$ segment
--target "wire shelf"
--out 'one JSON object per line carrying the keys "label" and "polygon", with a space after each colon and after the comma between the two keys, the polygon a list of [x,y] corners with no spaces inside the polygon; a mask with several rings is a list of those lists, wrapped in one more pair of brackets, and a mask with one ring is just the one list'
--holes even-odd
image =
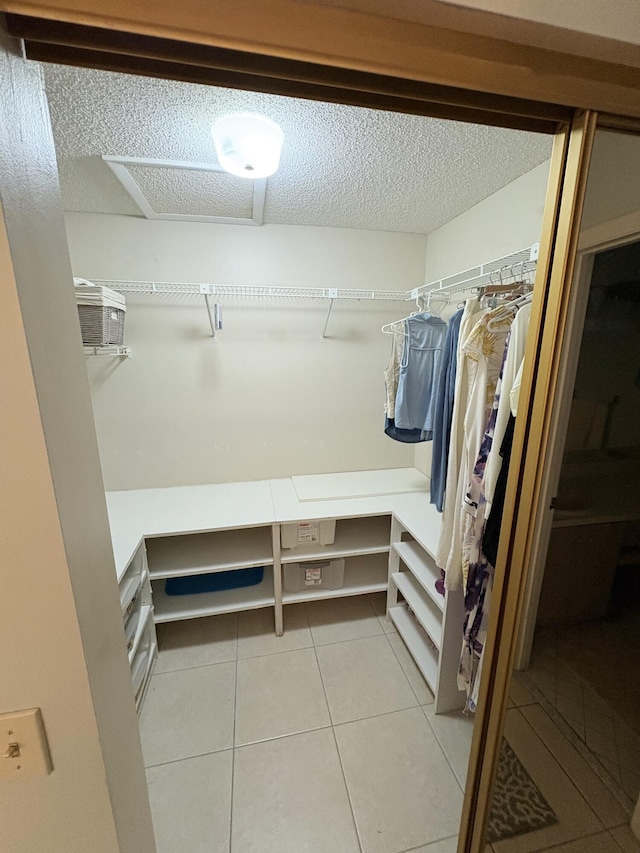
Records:
{"label": "wire shelf", "polygon": [[411,298],[410,293],[404,291],[326,288],[230,285],[199,282],[172,282],[143,280],[135,281],[90,279],[94,284],[108,287],[121,293],[184,294],[250,298],[330,299],[372,301],[385,301],[404,302]]}

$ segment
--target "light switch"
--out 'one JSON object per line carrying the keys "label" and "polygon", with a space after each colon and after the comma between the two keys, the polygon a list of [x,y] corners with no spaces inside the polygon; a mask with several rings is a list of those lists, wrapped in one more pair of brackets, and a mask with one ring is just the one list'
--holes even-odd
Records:
{"label": "light switch", "polygon": [[0,779],[17,779],[41,775],[48,775],[52,770],[51,761],[40,709],[34,708],[0,715]]}

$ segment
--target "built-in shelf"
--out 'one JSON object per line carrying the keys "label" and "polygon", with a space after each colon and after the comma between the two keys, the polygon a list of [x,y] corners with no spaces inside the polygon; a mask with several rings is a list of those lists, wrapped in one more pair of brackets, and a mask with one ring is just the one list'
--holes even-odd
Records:
{"label": "built-in shelf", "polygon": [[438,649],[441,645],[442,629],[442,614],[435,605],[432,599],[428,597],[413,575],[408,572],[398,572],[391,575],[396,586],[422,626]]}
{"label": "built-in shelf", "polygon": [[316,544],[281,550],[281,563],[287,563],[319,559],[328,559],[336,557],[345,557],[368,554],[388,553],[390,536],[390,515],[345,519],[339,519],[336,523],[336,531],[334,544],[322,546]]}
{"label": "built-in shelf", "polygon": [[224,531],[153,538],[148,538],[146,544],[149,569],[152,580],[174,577],[203,574],[261,566],[273,565],[273,557],[271,527],[265,526]]}
{"label": "built-in shelf", "polygon": [[388,583],[388,566],[386,556],[383,552],[382,554],[363,555],[347,558],[345,563],[344,582],[343,586],[337,589],[317,589],[309,588],[295,592],[283,591],[283,604],[341,597],[386,591]]}
{"label": "built-in shelf", "polygon": [[394,519],[391,532],[392,544],[389,556],[389,572],[388,613],[434,693],[434,710],[436,714],[445,713],[464,707],[465,693],[459,690],[457,680],[461,650],[464,612],[462,590],[447,591],[445,597],[439,594],[435,585],[441,574],[432,555],[433,550],[413,536],[400,520]]}
{"label": "built-in shelf", "polygon": [[85,356],[114,356],[124,358],[128,358],[132,357],[132,351],[130,347],[119,345],[106,345],[96,346],[86,345],[83,347]]}
{"label": "built-in shelf", "polygon": [[436,693],[438,677],[438,651],[433,648],[427,635],[412,615],[408,611],[405,605],[401,604],[389,609],[389,615],[432,691]]}
{"label": "built-in shelf", "polygon": [[154,621],[158,623],[203,617],[211,615],[261,608],[274,605],[273,568],[265,568],[264,577],[260,584],[247,587],[194,594],[173,596],[166,594],[164,580],[153,580]]}
{"label": "built-in shelf", "polygon": [[435,589],[435,583],[441,576],[440,571],[436,566],[434,561],[426,551],[417,543],[413,541],[393,542],[393,549],[398,555],[402,561],[410,570],[425,591],[440,610],[444,611],[444,597]]}
{"label": "built-in shelf", "polygon": [[151,605],[142,605],[138,619],[138,623],[136,629],[131,647],[128,652],[129,664],[132,665],[141,640],[150,618],[153,608]]}

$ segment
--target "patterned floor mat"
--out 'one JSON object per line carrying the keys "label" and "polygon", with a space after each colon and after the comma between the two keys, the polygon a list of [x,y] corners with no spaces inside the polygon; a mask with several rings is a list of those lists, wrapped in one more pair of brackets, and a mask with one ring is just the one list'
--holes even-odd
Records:
{"label": "patterned floor mat", "polygon": [[531,778],[523,765],[507,741],[503,739],[501,749],[496,783],[489,820],[487,835],[487,841],[491,843],[544,828],[558,822],[558,818]]}

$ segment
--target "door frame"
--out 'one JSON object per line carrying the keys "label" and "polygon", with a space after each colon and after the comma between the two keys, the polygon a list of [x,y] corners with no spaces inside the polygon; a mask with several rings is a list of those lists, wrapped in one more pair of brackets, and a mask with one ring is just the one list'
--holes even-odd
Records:
{"label": "door frame", "polygon": [[[541,106],[563,105],[572,109],[589,109],[633,119],[640,119],[640,49],[624,42],[616,52],[616,42],[592,36],[593,46],[600,55],[631,57],[627,64],[533,46],[475,32],[346,8],[312,0],[210,0],[205,5],[199,0],[156,0],[151,4],[117,0],[0,0],[0,10],[49,22],[95,28],[116,39],[123,34],[127,43],[140,34],[158,39],[174,39],[186,45],[207,45],[244,53],[258,60],[267,56],[353,71],[384,75],[401,90],[404,82],[419,81],[499,98],[504,96],[537,101]],[[95,34],[89,36],[85,46],[90,49]],[[156,55],[161,59],[167,52],[161,47]],[[528,30],[536,29],[536,24],[527,21]],[[472,13],[467,12],[465,23],[470,23]]]}

